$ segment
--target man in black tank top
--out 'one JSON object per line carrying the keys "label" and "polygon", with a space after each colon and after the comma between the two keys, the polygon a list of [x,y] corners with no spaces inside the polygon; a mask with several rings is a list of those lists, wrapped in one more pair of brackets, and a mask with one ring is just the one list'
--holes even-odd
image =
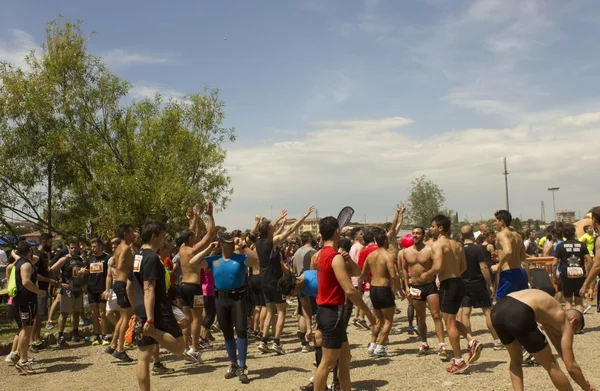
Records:
{"label": "man in black tank top", "polygon": [[[280,340],[285,321],[286,303],[277,289],[277,283],[279,279],[283,275],[281,255],[277,248],[281,244],[294,232],[295,232],[314,211],[314,207],[310,206],[303,216],[281,234],[275,235],[275,228],[278,223],[286,218],[287,214],[287,210],[282,210],[278,219],[274,224],[265,219],[258,224],[259,238],[256,242],[256,250],[259,260],[262,288],[264,293],[267,310],[267,315],[263,326],[262,335],[262,340],[259,346],[259,350],[264,353],[274,352],[280,355],[285,353],[281,347]],[[274,343],[269,347],[267,346],[269,329],[271,320],[275,313],[279,314],[275,330]]]}

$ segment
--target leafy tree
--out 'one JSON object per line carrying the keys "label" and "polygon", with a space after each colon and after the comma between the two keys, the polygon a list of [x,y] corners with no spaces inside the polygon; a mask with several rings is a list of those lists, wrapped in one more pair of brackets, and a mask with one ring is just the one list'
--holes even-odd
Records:
{"label": "leafy tree", "polygon": [[407,201],[407,217],[411,224],[427,227],[431,224],[431,219],[443,211],[443,206],[445,199],[444,192],[436,184],[432,182],[425,176],[421,176],[411,181],[412,189]]}
{"label": "leafy tree", "polygon": [[[40,228],[57,232],[81,234],[87,230],[94,235],[113,235],[117,224],[127,221],[137,227],[150,217],[166,221],[172,232],[186,227],[185,209],[191,204],[210,199],[224,209],[231,193],[230,180],[223,166],[226,152],[222,147],[223,142],[235,140],[234,128],[223,128],[224,104],[219,98],[219,91],[205,88],[203,93],[195,93],[178,100],[166,100],[160,96],[129,104],[123,104],[131,85],[110,72],[100,58],[88,52],[86,46],[89,37],[84,37],[80,21],[73,23],[60,18],[48,24],[46,40],[39,55],[33,51],[26,57],[27,69],[18,69],[7,63],[0,64],[0,182],[5,189],[0,204],[1,212],[11,211],[20,218],[37,224]],[[48,199],[52,199],[52,209],[48,208]],[[50,228],[50,216],[55,217]]]}
{"label": "leafy tree", "polygon": [[521,221],[520,218],[515,218],[512,223],[512,225],[516,231],[521,232],[523,231],[523,226]]}

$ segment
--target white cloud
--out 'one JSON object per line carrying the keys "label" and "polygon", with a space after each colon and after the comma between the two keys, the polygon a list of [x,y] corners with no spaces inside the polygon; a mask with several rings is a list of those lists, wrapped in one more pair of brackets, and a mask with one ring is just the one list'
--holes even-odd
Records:
{"label": "white cloud", "polygon": [[[351,204],[363,221],[363,214],[368,213],[367,221],[384,221],[396,203],[407,198],[411,179],[424,174],[446,191],[447,207],[458,210],[461,215],[490,217],[494,211],[504,206],[504,195],[502,171],[502,156],[508,158],[512,212],[516,216],[539,217],[540,200],[550,201],[546,189],[552,186],[562,187],[557,199],[557,209],[586,209],[596,203],[593,177],[586,176],[587,168],[600,164],[600,156],[581,152],[600,149],[600,111],[558,118],[548,122],[523,124],[511,128],[489,129],[465,129],[432,135],[416,135],[396,128],[412,123],[408,118],[396,117],[364,121],[330,121],[319,123],[317,130],[307,131],[302,138],[258,146],[239,147],[234,145],[228,152],[227,163],[235,191],[228,209],[217,218],[226,226],[246,228],[252,221],[242,216],[268,215],[271,203],[276,210],[288,206],[292,217],[299,215],[305,207],[313,203],[319,208],[321,216],[334,214],[345,204]],[[585,157],[585,167],[580,161]]]}
{"label": "white cloud", "polygon": [[103,61],[110,66],[117,67],[139,64],[162,64],[168,62],[169,58],[163,55],[146,55],[128,51],[121,49],[114,49],[102,55]]}
{"label": "white cloud", "polygon": [[332,105],[340,104],[349,101],[357,92],[357,84],[354,79],[350,76],[350,72],[345,69],[340,70],[324,71],[317,79],[312,89],[312,93],[304,106],[302,115],[304,119],[308,119],[320,113],[324,112]]}
{"label": "white cloud", "polygon": [[145,82],[135,83],[128,94],[132,99],[140,100],[148,98],[154,98],[157,93],[162,95],[165,98],[181,99],[185,96],[184,92],[162,86],[157,84]]}
{"label": "white cloud", "polygon": [[25,56],[29,54],[32,49],[38,49],[39,45],[34,40],[33,36],[22,30],[18,29],[10,30],[9,38],[5,40],[0,39],[0,61],[5,61],[17,67],[21,67],[23,69],[27,69],[27,65],[25,61]]}

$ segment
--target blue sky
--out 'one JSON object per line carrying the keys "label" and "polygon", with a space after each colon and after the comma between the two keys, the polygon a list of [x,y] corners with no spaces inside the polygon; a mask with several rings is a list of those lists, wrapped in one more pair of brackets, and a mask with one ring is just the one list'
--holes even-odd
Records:
{"label": "blue sky", "polygon": [[67,19],[83,19],[85,31],[97,31],[88,48],[105,59],[113,71],[133,84],[131,99],[139,99],[157,92],[176,97],[202,89],[205,84],[221,89],[227,112],[226,125],[237,127],[238,141],[229,147],[227,163],[235,191],[228,209],[216,217],[226,226],[246,228],[255,214],[270,216],[270,209],[289,208],[291,216],[297,216],[314,203],[322,215],[335,214],[345,204],[353,205],[360,220],[383,221],[392,214],[396,203],[406,199],[411,179],[423,173],[446,190],[446,206],[470,218],[490,218],[495,210],[505,206],[501,157],[508,157],[512,212],[517,216],[540,217],[540,201],[545,200],[547,217],[552,215],[552,200],[546,188],[558,185],[557,209],[586,210],[598,203],[592,167],[598,163],[600,108],[597,35],[600,29],[600,9],[595,1],[517,0],[351,0],[241,1],[182,1],[175,3],[131,1],[80,2],[76,1],[0,2],[0,59],[21,64],[24,53],[43,42],[45,23],[62,13]]}

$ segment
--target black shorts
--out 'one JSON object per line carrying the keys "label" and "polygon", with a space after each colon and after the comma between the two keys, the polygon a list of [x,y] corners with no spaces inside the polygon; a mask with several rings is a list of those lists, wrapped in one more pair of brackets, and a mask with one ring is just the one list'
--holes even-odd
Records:
{"label": "black shorts", "polygon": [[37,297],[35,302],[26,303],[22,304],[13,304],[13,315],[18,326],[19,330],[25,327],[33,326],[34,320],[37,313]]}
{"label": "black shorts", "polygon": [[508,296],[499,301],[493,308],[491,316],[493,325],[496,332],[503,345],[508,345],[512,343],[516,340],[531,354],[539,352],[545,348],[548,344],[546,338],[539,329],[536,321],[535,314],[532,308],[518,300]]}
{"label": "black shorts", "polygon": [[[172,311],[168,312],[161,313],[161,316],[156,316],[158,314],[155,314],[156,319],[155,320],[155,328],[171,335],[175,338],[181,337],[183,335],[180,327]],[[154,338],[150,337],[143,337],[137,341],[137,346],[147,346],[157,344],[157,342]],[[141,318],[144,324],[148,318]]]}
{"label": "black shorts", "polygon": [[413,294],[410,295],[413,300],[427,301],[427,297],[431,295],[438,295],[439,292],[435,281],[427,284],[417,285],[413,285],[411,286]]}
{"label": "black shorts", "polygon": [[322,347],[329,349],[341,349],[343,344],[348,342],[347,332],[346,331],[347,325],[345,320],[348,316],[345,316],[346,306],[319,306],[316,315],[317,326],[322,335]]}
{"label": "black shorts", "polygon": [[370,290],[370,298],[374,309],[379,310],[391,308],[395,308],[395,297],[391,287],[385,287],[375,286],[371,285]]}
{"label": "black shorts", "polygon": [[180,287],[181,302],[182,306],[192,308],[197,308],[201,307],[203,302],[202,295],[202,286],[199,284],[186,283],[182,283]]}
{"label": "black shorts", "polygon": [[465,282],[466,291],[460,307],[475,308],[492,308],[492,302],[491,297],[486,280]]}
{"label": "black shorts", "polygon": [[90,304],[96,303],[105,304],[106,302],[107,301],[101,298],[102,293],[87,292],[88,298],[89,305]]}
{"label": "black shorts", "polygon": [[260,275],[254,275],[250,278],[250,282],[249,284],[253,302],[254,305],[263,307],[266,305],[265,301],[265,297],[262,288],[262,284]]}
{"label": "black shorts", "polygon": [[263,287],[263,293],[266,305],[267,304],[281,304],[285,302],[283,298],[281,293],[276,289],[276,286],[268,285],[263,284],[262,289]]}
{"label": "black shorts", "polygon": [[127,283],[126,282],[118,281],[114,281],[113,286],[113,290],[117,297],[117,302],[120,308],[122,309],[131,308],[131,305],[129,301],[127,296],[126,287]]}
{"label": "black shorts", "polygon": [[440,296],[440,308],[442,313],[456,315],[460,308],[464,295],[465,297],[466,290],[464,282],[459,276],[458,278],[450,278],[440,282],[440,288],[439,292]]}
{"label": "black shorts", "polygon": [[579,292],[581,288],[582,288],[586,278],[582,277],[583,278],[565,278],[561,279],[562,290],[564,297],[568,298],[575,297],[581,297]]}

